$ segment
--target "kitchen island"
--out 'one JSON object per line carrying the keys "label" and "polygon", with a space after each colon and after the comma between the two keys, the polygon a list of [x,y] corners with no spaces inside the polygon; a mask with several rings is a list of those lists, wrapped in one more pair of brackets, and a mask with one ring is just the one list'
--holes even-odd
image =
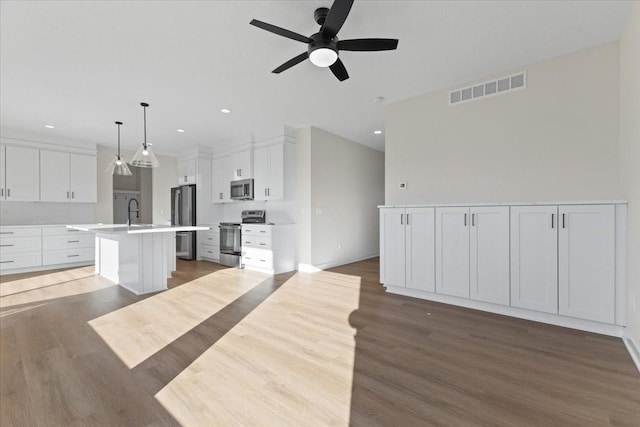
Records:
{"label": "kitchen island", "polygon": [[209,227],[199,226],[181,226],[146,224],[120,225],[87,224],[85,225],[68,225],[67,228],[85,231],[95,232],[95,269],[96,273],[138,295],[167,290],[167,280],[175,269],[176,232],[183,231],[209,230]]}

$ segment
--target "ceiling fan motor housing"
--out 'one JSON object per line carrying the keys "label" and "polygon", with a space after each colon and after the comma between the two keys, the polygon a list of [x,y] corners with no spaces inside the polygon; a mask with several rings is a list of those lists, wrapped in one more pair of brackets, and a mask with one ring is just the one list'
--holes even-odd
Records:
{"label": "ceiling fan motor housing", "polygon": [[309,55],[313,51],[317,49],[324,48],[331,49],[337,53],[338,51],[337,45],[338,37],[334,37],[333,39],[325,39],[320,32],[312,35],[308,38],[311,40],[308,45],[308,49]]}
{"label": "ceiling fan motor housing", "polygon": [[328,14],[329,10],[328,8],[324,7],[320,7],[314,11],[314,18],[318,25],[323,25]]}

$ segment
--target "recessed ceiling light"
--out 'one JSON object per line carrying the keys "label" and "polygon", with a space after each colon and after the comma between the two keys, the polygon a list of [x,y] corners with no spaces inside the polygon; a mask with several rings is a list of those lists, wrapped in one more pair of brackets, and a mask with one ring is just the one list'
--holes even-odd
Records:
{"label": "recessed ceiling light", "polygon": [[55,127],[56,126],[46,124],[45,126],[44,124],[44,127],[50,129],[54,129]]}
{"label": "recessed ceiling light", "polygon": [[225,114],[227,114],[231,112],[231,110],[226,108],[222,108],[220,111]]}
{"label": "recessed ceiling light", "polygon": [[374,133],[375,134],[377,135],[382,134],[382,131],[380,130],[375,130]]}
{"label": "recessed ceiling light", "polygon": [[179,133],[183,133],[186,131],[183,129],[177,129],[176,131]]}

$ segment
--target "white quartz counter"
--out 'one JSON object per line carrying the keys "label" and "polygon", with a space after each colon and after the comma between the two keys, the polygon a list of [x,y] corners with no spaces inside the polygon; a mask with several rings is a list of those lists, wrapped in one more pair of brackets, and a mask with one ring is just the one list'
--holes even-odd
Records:
{"label": "white quartz counter", "polygon": [[129,226],[125,224],[84,224],[82,225],[67,225],[67,228],[85,231],[91,231],[100,233],[115,234],[130,234],[153,233],[160,233],[186,231],[191,231],[210,230],[210,227],[204,226],[183,226],[167,225],[145,224],[133,224]]}

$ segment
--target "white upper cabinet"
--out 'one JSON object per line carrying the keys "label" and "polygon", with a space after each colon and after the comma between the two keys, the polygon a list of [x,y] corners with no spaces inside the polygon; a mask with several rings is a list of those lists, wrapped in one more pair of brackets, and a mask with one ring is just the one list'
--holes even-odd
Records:
{"label": "white upper cabinet", "polygon": [[231,174],[229,171],[230,162],[228,157],[222,157],[224,158],[213,159],[212,164],[212,203],[224,203],[230,201],[230,190]]}
{"label": "white upper cabinet", "polygon": [[509,241],[509,207],[500,206],[496,207],[470,207],[470,298],[475,300],[499,304],[508,305],[510,298]]}
{"label": "white upper cabinet", "polygon": [[177,162],[178,185],[196,184],[196,176],[197,172],[196,159],[188,159]]}
{"label": "white upper cabinet", "polygon": [[10,146],[0,146],[1,157],[0,162],[2,178],[1,184],[0,197],[2,200],[13,201],[36,201],[40,200],[40,182],[39,153],[39,149]]}
{"label": "white upper cabinet", "polygon": [[572,205],[559,207],[559,234],[558,238],[559,278],[559,314],[585,319],[609,323],[614,323],[615,319],[615,207],[611,205]]}
{"label": "white upper cabinet", "polygon": [[469,207],[445,207],[436,209],[436,242],[436,292],[438,293],[460,297],[469,298],[469,252],[470,248],[469,217]]}
{"label": "white upper cabinet", "polygon": [[278,144],[266,147],[256,148],[254,152],[254,198],[257,200],[279,200],[284,198],[284,177],[285,161],[284,144]]}
{"label": "white upper cabinet", "polygon": [[558,251],[558,206],[513,206],[511,210],[511,306],[555,314],[558,314]]}
{"label": "white upper cabinet", "polygon": [[40,164],[41,178],[40,183],[41,201],[48,202],[60,202],[93,203],[97,202],[97,158],[93,156],[46,150],[40,150]]}
{"label": "white upper cabinet", "polygon": [[76,154],[71,153],[70,156],[70,180],[71,202],[84,203],[97,203],[97,160],[95,156]]}
{"label": "white upper cabinet", "polygon": [[232,180],[236,180],[247,179],[253,177],[253,169],[252,171],[253,164],[252,157],[252,153],[250,149],[234,153],[230,157],[230,167],[232,176]]}

